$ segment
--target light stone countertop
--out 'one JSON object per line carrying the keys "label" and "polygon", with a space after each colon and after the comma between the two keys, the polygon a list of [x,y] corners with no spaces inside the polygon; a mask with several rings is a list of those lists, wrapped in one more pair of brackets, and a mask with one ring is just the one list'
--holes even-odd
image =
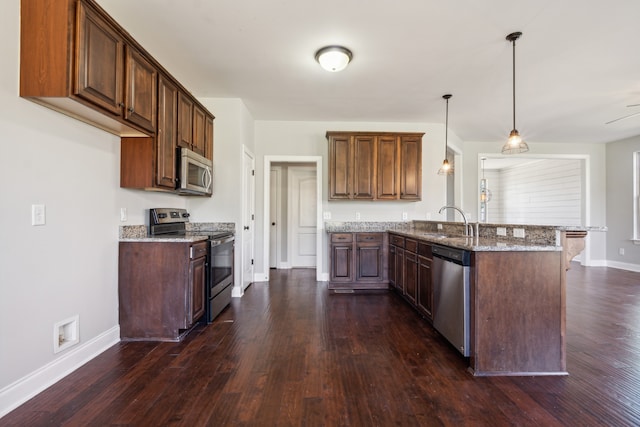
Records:
{"label": "light stone countertop", "polygon": [[121,226],[119,230],[119,242],[195,242],[208,240],[208,236],[200,234],[215,231],[226,231],[235,232],[235,223],[186,223],[186,234],[181,236],[171,236],[165,235],[153,236],[148,234],[148,227],[144,225]]}
{"label": "light stone countertop", "polygon": [[[502,224],[471,224],[479,236],[467,238],[464,234],[464,224],[460,222],[431,221],[378,222],[356,221],[341,222],[337,221],[327,221],[324,225],[327,233],[350,232],[390,232],[435,244],[477,252],[490,251],[563,251],[560,235],[562,231],[587,231],[588,227],[572,226],[550,226]],[[524,229],[525,238],[514,237],[514,229]],[[507,235],[503,237],[497,235],[497,228],[504,228]],[[442,229],[437,228],[442,225]]]}

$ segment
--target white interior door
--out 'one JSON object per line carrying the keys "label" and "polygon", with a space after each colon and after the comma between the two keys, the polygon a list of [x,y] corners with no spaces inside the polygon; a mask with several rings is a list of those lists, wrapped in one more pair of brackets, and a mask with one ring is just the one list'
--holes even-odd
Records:
{"label": "white interior door", "polygon": [[288,168],[289,210],[289,260],[292,267],[316,267],[316,249],[317,227],[316,223],[317,203],[316,190],[317,192],[316,171],[314,166],[297,166]]}
{"label": "white interior door", "polygon": [[245,149],[243,159],[243,211],[242,216],[243,220],[242,229],[242,289],[243,291],[252,283],[254,274],[254,234],[255,216],[254,211],[255,201],[255,178],[254,173],[255,161],[253,155]]}
{"label": "white interior door", "polygon": [[270,242],[269,259],[270,259],[269,266],[271,268],[278,268],[280,261],[280,235],[281,219],[280,215],[281,203],[281,178],[280,180],[282,169],[279,167],[273,167],[270,172],[270,207],[269,222],[270,226],[269,237]]}

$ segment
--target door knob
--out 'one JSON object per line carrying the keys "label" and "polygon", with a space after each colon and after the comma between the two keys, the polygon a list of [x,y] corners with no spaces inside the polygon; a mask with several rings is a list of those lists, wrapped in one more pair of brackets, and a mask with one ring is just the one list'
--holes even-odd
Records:
{"label": "door knob", "polygon": [[244,226],[243,229],[245,230],[249,230],[249,226]]}
{"label": "door knob", "polygon": [[274,226],[277,224],[274,222],[272,222],[271,225]]}

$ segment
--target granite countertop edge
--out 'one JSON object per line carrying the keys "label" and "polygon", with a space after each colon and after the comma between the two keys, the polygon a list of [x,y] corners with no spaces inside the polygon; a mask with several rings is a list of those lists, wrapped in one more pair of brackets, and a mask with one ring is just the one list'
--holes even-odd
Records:
{"label": "granite countertop edge", "polygon": [[[390,232],[434,244],[477,252],[535,252],[543,252],[562,251],[564,247],[560,245],[528,241],[528,238],[514,240],[514,238],[497,239],[484,237],[476,238],[455,234],[447,235],[447,237],[435,237],[442,233],[430,232],[414,227],[413,221],[391,222],[363,222],[325,222],[325,229],[326,233],[355,232]],[[556,230],[564,230],[568,227],[539,226],[542,228],[552,228]],[[576,229],[584,230],[584,227],[570,227]],[[462,226],[454,222],[453,226]],[[488,226],[496,227],[494,223]]]}

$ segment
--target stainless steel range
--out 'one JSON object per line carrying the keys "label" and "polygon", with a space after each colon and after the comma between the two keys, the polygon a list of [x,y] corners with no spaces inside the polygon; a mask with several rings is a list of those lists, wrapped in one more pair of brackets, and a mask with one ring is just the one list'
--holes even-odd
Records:
{"label": "stainless steel range", "polygon": [[162,208],[155,208],[149,210],[149,231],[150,235],[161,237],[189,237],[196,239],[206,238],[209,242],[206,261],[207,271],[205,284],[206,304],[206,312],[205,316],[208,323],[212,322],[218,314],[224,310],[230,303],[234,277],[234,233],[227,231],[187,231],[187,225],[190,215],[186,209]]}

